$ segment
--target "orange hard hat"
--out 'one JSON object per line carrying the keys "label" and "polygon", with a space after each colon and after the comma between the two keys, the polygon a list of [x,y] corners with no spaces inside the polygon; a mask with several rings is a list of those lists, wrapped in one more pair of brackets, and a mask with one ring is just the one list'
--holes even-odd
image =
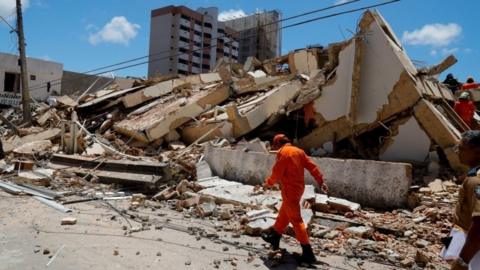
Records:
{"label": "orange hard hat", "polygon": [[286,135],[282,134],[278,134],[274,136],[273,141],[273,145],[277,145],[282,144],[286,142],[289,142],[290,141],[288,137]]}

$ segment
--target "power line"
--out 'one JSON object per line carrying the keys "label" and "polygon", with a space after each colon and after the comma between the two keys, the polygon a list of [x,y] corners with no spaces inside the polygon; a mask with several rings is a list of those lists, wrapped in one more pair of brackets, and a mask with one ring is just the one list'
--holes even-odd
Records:
{"label": "power line", "polygon": [[[355,3],[363,0],[352,0],[344,3],[341,3],[330,6],[299,14],[268,23],[260,26],[262,28],[267,26],[286,21],[313,14],[324,11],[343,6]],[[133,62],[147,58],[163,54],[171,52],[170,50],[163,51],[127,60],[113,64],[97,68],[83,72],[81,73],[87,74],[93,72],[99,71],[104,69],[114,67],[125,64]],[[225,34],[212,39],[213,40],[217,40],[228,36]],[[50,83],[61,81],[62,79],[51,80]],[[180,47],[177,49],[189,49],[189,46],[185,46],[184,47]],[[99,74],[108,73],[110,71],[106,71]],[[203,47],[203,49],[210,48],[208,47]],[[35,89],[38,85],[33,86]],[[241,31],[239,33],[246,31],[247,30]]]}
{"label": "power line", "polygon": [[17,31],[4,17],[0,15],[0,19],[8,26],[9,26],[12,32],[17,32]]}
{"label": "power line", "polygon": [[[267,32],[265,33],[269,33],[283,29],[291,28],[297,26],[325,19],[355,12],[386,5],[402,1],[400,0],[393,0],[381,3],[362,7],[360,8],[339,12],[311,19],[288,25],[272,31]],[[181,53],[171,56],[163,57],[150,60],[129,65],[93,74],[86,74],[82,77],[87,78],[100,75],[109,72],[117,71],[126,69],[162,60],[172,57],[176,57],[187,53]],[[190,51],[192,52],[201,51],[207,48],[212,48],[218,45],[212,45],[210,46],[195,50]],[[256,36],[254,35],[247,37],[243,39],[247,39]],[[58,85],[61,83],[50,84],[53,85]],[[39,87],[43,89],[43,86]],[[34,89],[40,89],[38,87]],[[229,43],[234,41],[230,41]]]}

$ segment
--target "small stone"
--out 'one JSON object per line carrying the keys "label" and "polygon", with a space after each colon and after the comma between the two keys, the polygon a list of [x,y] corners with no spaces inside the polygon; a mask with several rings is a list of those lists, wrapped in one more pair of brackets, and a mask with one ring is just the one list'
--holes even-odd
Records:
{"label": "small stone", "polygon": [[226,246],[224,246],[222,250],[224,251],[228,251],[230,249]]}
{"label": "small stone", "polygon": [[140,251],[138,251],[137,250],[136,255],[140,255]]}
{"label": "small stone", "polygon": [[404,232],[404,236],[407,237],[409,237],[414,234],[414,232],[410,230],[408,230]]}
{"label": "small stone", "polygon": [[201,248],[202,249],[206,249],[206,247],[202,245]]}
{"label": "small stone", "polygon": [[163,226],[161,225],[155,225],[155,230],[163,230]]}
{"label": "small stone", "polygon": [[61,220],[61,225],[75,225],[77,221],[77,219],[73,217],[66,217]]}
{"label": "small stone", "polygon": [[427,241],[422,239],[420,239],[416,241],[415,244],[418,248],[424,248],[430,245],[430,242]]}
{"label": "small stone", "polygon": [[50,250],[46,248],[43,250],[43,254],[46,255],[50,254]]}
{"label": "small stone", "polygon": [[162,255],[161,252],[157,252],[156,255],[157,256],[161,256]]}
{"label": "small stone", "polygon": [[118,256],[119,255],[119,251],[116,249],[114,249],[113,254],[114,256]]}
{"label": "small stone", "polygon": [[39,247],[35,247],[34,249],[34,253],[36,253],[40,252],[41,248]]}
{"label": "small stone", "polygon": [[186,262],[185,260],[185,265],[191,265],[191,260],[187,260]]}

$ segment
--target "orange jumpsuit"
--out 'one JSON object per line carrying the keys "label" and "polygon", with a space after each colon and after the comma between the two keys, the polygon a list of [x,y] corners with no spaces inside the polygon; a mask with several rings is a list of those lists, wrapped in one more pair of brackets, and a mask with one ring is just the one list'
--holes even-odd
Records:
{"label": "orange jumpsuit", "polygon": [[462,99],[461,101],[457,101],[454,106],[455,111],[463,120],[470,128],[472,128],[474,123],[473,119],[476,108],[473,102],[468,100],[463,101]]}
{"label": "orange jumpsuit", "polygon": [[306,168],[315,179],[319,185],[323,185],[323,177],[317,166],[313,163],[303,150],[293,146],[288,142],[278,151],[276,163],[273,168],[272,175],[266,180],[266,184],[271,186],[278,182],[280,182],[282,198],[282,205],[275,223],[273,227],[278,234],[283,234],[289,223],[292,223],[295,233],[296,239],[302,244],[309,244],[309,240],[305,224],[303,222],[300,212],[300,201],[304,191],[305,186],[304,179],[304,169]]}

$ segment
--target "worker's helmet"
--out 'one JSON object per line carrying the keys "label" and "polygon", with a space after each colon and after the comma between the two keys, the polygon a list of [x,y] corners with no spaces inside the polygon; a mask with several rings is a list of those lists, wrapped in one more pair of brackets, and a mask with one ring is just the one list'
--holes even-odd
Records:
{"label": "worker's helmet", "polygon": [[275,135],[273,139],[273,143],[271,144],[276,145],[282,145],[286,143],[290,142],[290,140],[286,135],[282,134],[279,134]]}
{"label": "worker's helmet", "polygon": [[473,76],[468,76],[467,79],[467,81],[465,82],[470,83],[474,83],[474,79]]}
{"label": "worker's helmet", "polygon": [[468,92],[462,92],[460,96],[459,95],[459,99],[464,100],[465,99],[469,99],[469,95],[470,96]]}

